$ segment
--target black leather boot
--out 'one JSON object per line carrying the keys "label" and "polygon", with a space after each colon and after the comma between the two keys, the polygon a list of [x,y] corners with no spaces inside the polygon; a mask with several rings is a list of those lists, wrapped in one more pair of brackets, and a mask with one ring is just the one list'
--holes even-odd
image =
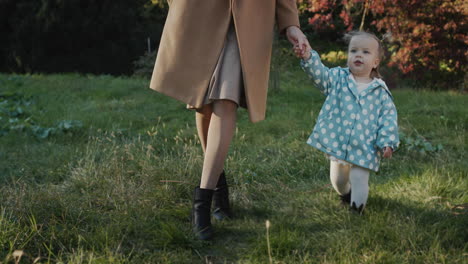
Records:
{"label": "black leather boot", "polygon": [[232,215],[229,202],[229,196],[228,187],[225,174],[223,170],[220,176],[213,194],[213,201],[214,205],[213,216],[218,220],[223,220],[228,219],[232,217]]}
{"label": "black leather boot", "polygon": [[198,239],[203,240],[208,240],[212,238],[213,234],[211,223],[211,215],[210,213],[213,194],[214,190],[207,189],[203,189],[196,187],[194,191],[194,195],[192,211],[192,220],[193,230]]}

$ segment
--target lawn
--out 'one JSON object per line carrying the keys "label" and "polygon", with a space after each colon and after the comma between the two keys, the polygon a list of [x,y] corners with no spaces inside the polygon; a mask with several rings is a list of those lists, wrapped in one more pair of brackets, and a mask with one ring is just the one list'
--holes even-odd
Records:
{"label": "lawn", "polygon": [[[451,91],[439,92],[401,88],[393,90],[403,144],[390,161],[384,161],[379,172],[371,174],[369,199],[364,216],[357,215],[340,206],[338,197],[329,184],[327,159],[322,154],[304,143],[312,129],[324,98],[297,66],[289,71],[281,72],[281,89],[270,89],[266,121],[250,124],[246,110],[239,110],[239,121],[226,166],[235,218],[226,222],[214,222],[215,238],[212,242],[197,241],[191,232],[189,215],[193,188],[199,181],[203,156],[197,138],[193,113],[185,109],[185,105],[148,89],[149,80],[136,78],[71,74],[53,75],[14,75],[0,74],[0,263],[34,263],[269,263],[271,255],[272,263],[468,263],[468,174],[467,149],[468,99],[466,94]],[[271,225],[267,232],[265,223],[268,219]]]}

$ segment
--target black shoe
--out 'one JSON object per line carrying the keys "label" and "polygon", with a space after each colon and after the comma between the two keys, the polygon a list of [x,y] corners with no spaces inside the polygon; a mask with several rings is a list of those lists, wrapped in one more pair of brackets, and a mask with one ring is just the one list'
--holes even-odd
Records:
{"label": "black shoe", "polygon": [[220,176],[213,194],[213,204],[214,202],[213,209],[213,216],[219,221],[227,219],[232,218],[232,215],[229,202],[229,196],[228,187],[225,174],[223,170]]}
{"label": "black shoe", "polygon": [[351,189],[350,192],[347,194],[343,195],[339,195],[341,200],[341,203],[344,205],[349,206],[351,199]]}
{"label": "black shoe", "polygon": [[361,215],[363,214],[364,206],[364,204],[361,204],[358,208],[355,203],[354,201],[350,207],[350,210],[352,210],[360,214]]}
{"label": "black shoe", "polygon": [[210,213],[213,194],[214,190],[207,189],[203,189],[196,187],[194,191],[194,195],[192,211],[192,220],[193,230],[198,239],[203,240],[208,240],[212,238],[213,234],[211,223],[211,217]]}

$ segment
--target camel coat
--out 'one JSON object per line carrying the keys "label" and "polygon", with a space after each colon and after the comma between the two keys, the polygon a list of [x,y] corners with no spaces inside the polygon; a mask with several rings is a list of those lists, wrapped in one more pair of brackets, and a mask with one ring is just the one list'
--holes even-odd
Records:
{"label": "camel coat", "polygon": [[151,81],[150,88],[188,104],[198,108],[202,106],[211,76],[223,47],[231,18],[233,19],[238,40],[246,101],[250,119],[253,123],[265,119],[267,93],[270,65],[274,24],[276,20],[280,33],[290,26],[299,26],[298,15],[295,0],[171,0],[170,6],[162,36]]}

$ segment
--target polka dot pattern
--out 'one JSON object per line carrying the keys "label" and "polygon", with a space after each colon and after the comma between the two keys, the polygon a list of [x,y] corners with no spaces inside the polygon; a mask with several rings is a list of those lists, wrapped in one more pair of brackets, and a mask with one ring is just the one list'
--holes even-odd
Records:
{"label": "polka dot pattern", "polygon": [[327,98],[320,112],[314,129],[307,141],[308,144],[334,157],[375,171],[379,170],[380,150],[387,146],[397,149],[399,142],[397,120],[397,114],[392,97],[385,84],[381,79],[374,79],[369,88],[359,93],[348,68],[337,67],[330,69],[323,65],[317,52],[312,51],[312,57],[307,61],[301,61],[301,65],[304,70],[314,81],[316,85]]}

